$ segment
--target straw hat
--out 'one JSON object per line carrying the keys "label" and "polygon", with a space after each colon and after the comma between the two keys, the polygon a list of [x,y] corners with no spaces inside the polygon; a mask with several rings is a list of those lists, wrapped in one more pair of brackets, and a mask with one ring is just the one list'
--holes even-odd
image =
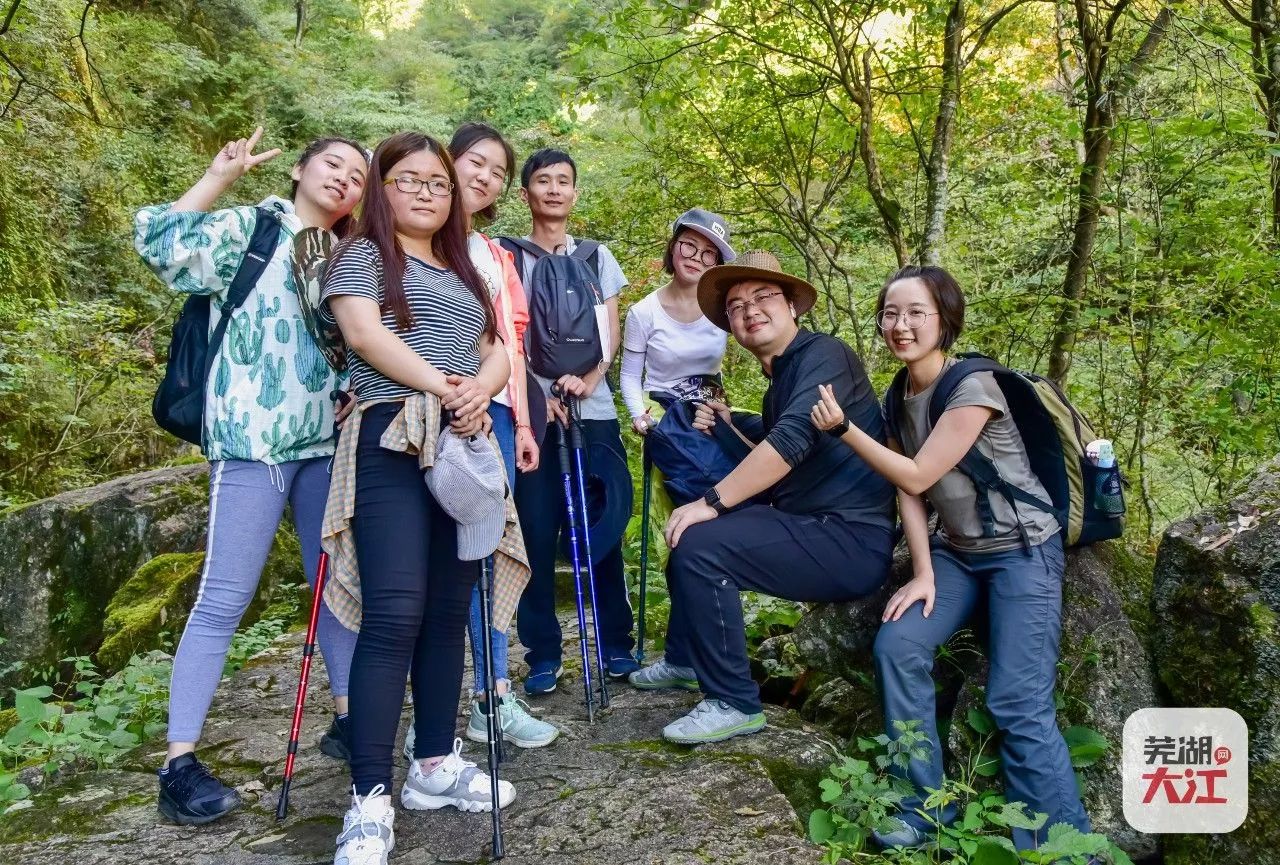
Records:
{"label": "straw hat", "polygon": [[797,317],[807,312],[816,304],[817,291],[806,281],[783,272],[777,258],[767,251],[752,251],[741,255],[731,264],[712,267],[704,271],[699,281],[697,295],[699,305],[704,315],[719,328],[727,332],[731,331],[725,309],[725,297],[733,286],[748,280],[760,280],[776,284],[782,288],[795,308]]}

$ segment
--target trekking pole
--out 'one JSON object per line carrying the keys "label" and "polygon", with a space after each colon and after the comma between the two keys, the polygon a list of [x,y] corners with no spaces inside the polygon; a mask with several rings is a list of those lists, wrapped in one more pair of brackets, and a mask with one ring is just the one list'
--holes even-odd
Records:
{"label": "trekking pole", "polygon": [[500,745],[502,738],[501,724],[498,719],[497,696],[493,658],[491,597],[493,566],[493,555],[481,560],[480,589],[481,622],[486,684],[486,721],[488,744],[487,751],[492,803],[492,860],[502,859],[504,855],[500,807],[498,768],[501,762]]}
{"label": "trekking pole", "polygon": [[574,460],[582,526],[582,541],[587,570],[591,604],[593,635],[595,644],[601,708],[609,708],[609,697],[604,652],[600,636],[599,613],[589,532],[589,516],[587,503],[584,458],[584,445],[579,404],[577,397],[570,397],[567,404],[570,421],[570,443]]}
{"label": "trekking pole", "polygon": [[640,565],[638,612],[638,639],[637,662],[643,665],[646,625],[646,605],[652,477],[651,476],[652,464],[649,447],[649,441],[647,433],[642,439],[642,464],[643,480]]}
{"label": "trekking pole", "polygon": [[587,631],[585,614],[575,510],[571,479],[572,472],[569,453],[568,436],[564,423],[557,422],[558,442],[557,446],[567,513],[570,550],[576,589],[576,604],[580,637],[580,647],[582,660],[586,705],[589,723],[594,723],[594,702],[587,642]]}
{"label": "trekking pole", "polygon": [[319,559],[312,608],[303,651],[303,657],[292,722],[281,791],[279,797],[276,812],[276,821],[284,820],[287,812],[288,800],[298,747],[303,710],[315,646],[319,613],[322,604],[328,564],[328,554],[322,550]]}

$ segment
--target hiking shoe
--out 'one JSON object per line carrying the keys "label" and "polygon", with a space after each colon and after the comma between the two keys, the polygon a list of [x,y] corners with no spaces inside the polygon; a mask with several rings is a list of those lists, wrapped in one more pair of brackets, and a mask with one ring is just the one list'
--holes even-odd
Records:
{"label": "hiking shoe", "polygon": [[887,822],[894,827],[885,832],[873,829],[871,834],[876,843],[883,849],[898,847],[906,849],[933,848],[937,844],[934,836],[899,818],[890,817]]}
{"label": "hiking shoe", "polygon": [[625,678],[638,671],[641,666],[630,653],[608,657],[606,665],[606,670],[609,677],[615,679]]}
{"label": "hiking shoe", "polygon": [[524,687],[526,694],[531,696],[553,693],[556,689],[558,678],[563,674],[564,668],[559,662],[543,662],[531,665],[530,671],[524,681]]}
{"label": "hiking shoe", "polygon": [[[456,739],[453,750],[429,775],[423,772],[419,761],[413,761],[401,792],[402,806],[412,810],[435,810],[451,805],[465,812],[492,811],[490,776],[476,768],[476,764],[461,758],[462,739]],[[499,806],[505,808],[515,799],[515,788],[510,782],[499,780]]]}
{"label": "hiking shoe", "polygon": [[723,741],[735,736],[759,732],[767,725],[763,712],[747,715],[719,700],[703,699],[690,713],[663,728],[663,736],[666,740],[681,744],[694,744]]}
{"label": "hiking shoe", "polygon": [[242,804],[239,793],[220,782],[191,752],[172,759],[167,769],[158,770],[159,786],[158,809],[166,819],[179,825],[202,825],[221,818]]}
{"label": "hiking shoe", "polygon": [[369,794],[362,798],[353,793],[351,806],[344,818],[344,827],[336,842],[337,848],[333,865],[386,865],[388,857],[394,848],[394,809],[390,795],[385,793],[384,785],[379,784],[372,789]]}
{"label": "hiking shoe", "polygon": [[335,715],[330,727],[323,735],[319,741],[319,748],[325,754],[331,757],[348,762],[350,761],[350,750],[349,746],[350,738],[349,716],[339,717]]}
{"label": "hiking shoe", "polygon": [[[559,731],[555,726],[535,718],[527,712],[527,706],[509,693],[499,698],[499,719],[504,740],[522,748],[537,748],[547,746],[558,737]],[[482,744],[488,744],[486,711],[482,702],[474,701],[471,708],[471,716],[465,733],[469,740]]]}
{"label": "hiking shoe", "polygon": [[664,658],[632,673],[627,678],[633,687],[644,690],[673,688],[694,691],[700,690],[695,671],[691,668],[673,665]]}

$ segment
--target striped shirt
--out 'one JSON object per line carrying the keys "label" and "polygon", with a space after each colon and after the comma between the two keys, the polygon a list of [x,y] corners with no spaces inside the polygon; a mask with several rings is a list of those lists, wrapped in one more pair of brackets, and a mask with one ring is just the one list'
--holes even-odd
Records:
{"label": "striped shirt", "polygon": [[[480,302],[460,278],[451,271],[437,268],[413,256],[406,256],[403,288],[413,319],[412,327],[403,331],[397,329],[394,312],[388,309],[381,313],[381,322],[419,355],[442,373],[475,376],[480,368],[479,342],[484,331],[485,315]],[[370,298],[382,307],[385,299],[382,276],[382,260],[376,245],[371,241],[362,238],[353,241],[330,267],[325,275],[321,298],[321,317],[333,322],[329,301],[333,296],[348,295]],[[375,369],[356,353],[351,351],[349,358],[352,388],[361,401],[408,397],[415,391]]]}

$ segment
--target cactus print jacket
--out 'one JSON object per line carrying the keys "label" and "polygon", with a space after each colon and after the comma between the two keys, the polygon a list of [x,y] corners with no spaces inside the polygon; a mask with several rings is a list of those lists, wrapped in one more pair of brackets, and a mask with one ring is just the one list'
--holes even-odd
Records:
{"label": "cactus print jacket", "polygon": [[[333,392],[346,381],[334,373],[309,334],[302,317],[290,265],[293,239],[302,226],[290,201],[271,196],[258,205],[279,212],[283,229],[275,252],[257,284],[232,319],[213,366],[212,379],[206,389],[205,422],[206,457],[211,461],[231,459],[257,461],[272,464],[333,455],[335,443]],[[134,246],[146,263],[164,282],[179,292],[211,296],[210,329],[216,325],[222,302],[245,253],[256,216],[254,208],[246,206],[207,212],[173,212],[168,204],[142,208],[135,217]]]}

